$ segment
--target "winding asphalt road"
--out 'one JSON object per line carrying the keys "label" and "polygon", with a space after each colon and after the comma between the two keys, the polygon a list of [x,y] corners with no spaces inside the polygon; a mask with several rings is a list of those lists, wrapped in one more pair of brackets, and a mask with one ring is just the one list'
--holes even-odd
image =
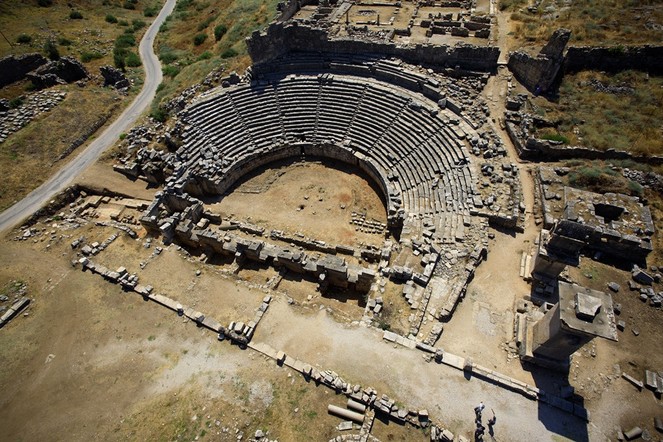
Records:
{"label": "winding asphalt road", "polygon": [[11,228],[28,217],[70,184],[76,177],[97,160],[100,155],[117,141],[120,135],[133,125],[138,118],[151,103],[155,96],[157,87],[162,81],[161,65],[153,50],[153,43],[161,25],[174,8],[176,0],[167,0],[160,12],[144,35],[139,45],[139,52],[145,71],[145,80],[142,90],[127,109],[109,126],[105,129],[101,135],[88,145],[88,147],[40,186],[34,190],[23,199],[7,209],[0,214],[0,232]]}

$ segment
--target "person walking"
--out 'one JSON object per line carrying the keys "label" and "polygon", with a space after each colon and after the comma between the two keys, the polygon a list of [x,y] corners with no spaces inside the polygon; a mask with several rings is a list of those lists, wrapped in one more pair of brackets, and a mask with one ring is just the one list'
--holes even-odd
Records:
{"label": "person walking", "polygon": [[482,400],[474,409],[476,415],[480,420],[481,416],[481,415],[485,407],[485,406]]}
{"label": "person walking", "polygon": [[494,437],[494,426],[496,423],[496,415],[494,411],[495,410],[491,408],[492,413],[492,417],[488,420],[488,427],[489,433],[491,437]]}
{"label": "person walking", "polygon": [[483,440],[483,436],[485,432],[485,427],[482,425],[478,425],[475,431],[475,442],[482,442]]}

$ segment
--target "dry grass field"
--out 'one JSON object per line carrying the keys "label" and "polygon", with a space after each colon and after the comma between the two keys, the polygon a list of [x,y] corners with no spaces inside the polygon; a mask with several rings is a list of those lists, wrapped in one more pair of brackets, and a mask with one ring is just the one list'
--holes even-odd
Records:
{"label": "dry grass field", "polygon": [[533,98],[537,113],[555,125],[555,131],[549,128],[541,129],[537,135],[543,138],[557,139],[572,145],[580,145],[602,150],[613,149],[632,152],[643,155],[659,155],[663,154],[663,78],[650,76],[644,72],[626,71],[613,75],[591,71],[564,76],[558,95],[552,102],[542,97]]}
{"label": "dry grass field", "polygon": [[[114,50],[118,36],[136,43],[126,48],[125,63],[132,58],[134,65],[137,54],[137,44],[147,26],[161,6],[161,2],[144,0],[110,1],[106,0],[65,2],[55,1],[48,6],[39,6],[38,2],[24,2],[9,0],[0,3],[0,28],[5,38],[0,39],[0,56],[37,52],[46,55],[44,46],[48,40],[53,42],[60,56],[70,56],[82,62],[92,77],[83,87],[73,84],[56,87],[67,92],[66,99],[49,112],[41,115],[0,145],[0,169],[7,172],[0,186],[0,210],[7,208],[42,183],[77,151],[60,161],[59,157],[94,124],[101,119],[111,122],[141,88],[143,81],[143,71],[141,67],[128,65],[126,74],[133,84],[127,96],[102,86],[99,66],[115,64]],[[29,81],[20,81],[0,89],[0,98],[15,99],[30,93],[33,88]],[[48,1],[40,0],[40,4],[49,5]]]}
{"label": "dry grass field", "polygon": [[[67,160],[57,161],[61,154],[93,124],[102,118],[112,121],[139,91],[143,81],[143,72],[141,66],[134,66],[137,55],[137,45],[145,28],[163,4],[155,0],[53,2],[48,6],[40,6],[35,2],[26,3],[12,0],[0,3],[0,27],[6,39],[0,39],[0,56],[36,52],[45,54],[44,44],[51,39],[61,56],[71,56],[82,61],[93,78],[83,88],[72,85],[59,87],[67,91],[67,98],[50,112],[42,115],[0,145],[0,169],[10,172],[0,186],[0,210],[9,207],[36,187]],[[158,113],[159,105],[191,85],[201,82],[209,72],[222,66],[225,71],[242,71],[250,65],[243,38],[275,17],[276,0],[231,1],[226,0],[206,1],[179,1],[173,14],[162,27],[155,48],[163,64],[164,80],[158,91],[152,115],[158,118],[166,116]],[[116,55],[118,46],[122,46],[123,58],[127,75],[133,84],[128,96],[102,87],[98,68],[103,65],[117,65]],[[31,82],[22,81],[0,89],[0,98],[15,99],[31,92]]]}
{"label": "dry grass field", "polygon": [[621,1],[613,0],[597,2],[592,0],[581,0],[570,2],[557,2],[553,0],[543,0],[536,10],[528,10],[535,3],[524,0],[501,0],[499,7],[501,11],[512,11],[511,18],[516,22],[514,32],[510,35],[522,44],[543,44],[555,30],[562,27],[570,29],[572,33],[570,44],[577,46],[589,45],[658,44],[663,40],[663,9],[659,0],[635,0]]}

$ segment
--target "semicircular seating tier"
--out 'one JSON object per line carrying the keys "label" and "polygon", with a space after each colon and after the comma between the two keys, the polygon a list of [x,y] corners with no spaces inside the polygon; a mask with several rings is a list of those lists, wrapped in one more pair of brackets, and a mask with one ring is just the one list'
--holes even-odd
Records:
{"label": "semicircular seating tier", "polygon": [[202,96],[178,115],[184,126],[182,147],[176,152],[181,166],[166,188],[195,194],[223,194],[245,173],[269,162],[282,158],[314,155],[334,158],[357,165],[370,174],[383,191],[390,225],[401,223],[406,215],[433,215],[445,212],[468,214],[477,189],[464,141],[471,129],[455,114],[414,93],[369,79],[349,76],[323,74],[319,75],[291,75],[273,80],[239,84],[226,88],[218,88]]}

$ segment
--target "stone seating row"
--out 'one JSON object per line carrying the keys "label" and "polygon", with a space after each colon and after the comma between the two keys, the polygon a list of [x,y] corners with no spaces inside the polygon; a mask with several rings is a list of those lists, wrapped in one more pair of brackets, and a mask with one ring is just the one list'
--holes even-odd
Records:
{"label": "stone seating row", "polygon": [[[182,158],[194,168],[199,161],[205,160],[196,172],[217,171],[222,167],[213,167],[212,162],[223,158],[225,168],[233,161],[256,152],[262,151],[277,143],[292,141],[325,141],[348,142],[351,148],[368,156],[383,170],[395,172],[406,210],[414,212],[441,212],[449,210],[463,210],[475,187],[473,177],[465,161],[466,155],[462,142],[458,140],[458,130],[437,115],[435,111],[406,94],[397,94],[392,87],[384,87],[371,81],[348,80],[344,77],[322,78],[318,76],[288,76],[276,82],[257,82],[230,87],[213,94],[187,108],[181,115],[188,128],[184,133],[185,145]],[[211,145],[215,148],[213,154],[204,150]]]}

